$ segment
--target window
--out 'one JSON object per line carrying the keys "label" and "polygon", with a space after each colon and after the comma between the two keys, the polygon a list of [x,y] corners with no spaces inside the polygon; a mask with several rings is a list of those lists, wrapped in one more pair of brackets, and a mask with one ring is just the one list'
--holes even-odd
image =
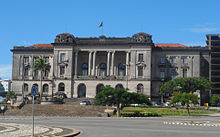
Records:
{"label": "window", "polygon": [[34,73],[34,77],[38,77],[38,70],[35,70]]}
{"label": "window", "polygon": [[62,77],[65,73],[65,66],[60,66],[60,74]]}
{"label": "window", "polygon": [[65,53],[61,53],[60,56],[60,62],[64,62],[65,60]]}
{"label": "window", "polygon": [[29,57],[24,57],[24,64],[28,64],[29,62]]}
{"label": "window", "polygon": [[83,63],[82,66],[82,76],[87,76],[88,74],[88,64],[87,63]]}
{"label": "window", "polygon": [[24,76],[28,76],[29,70],[30,69],[26,68],[24,70]]}
{"label": "window", "polygon": [[107,67],[105,63],[101,63],[103,64],[100,64],[100,70],[99,75],[103,77],[106,76],[106,71]]}
{"label": "window", "polygon": [[163,82],[165,78],[165,72],[163,71],[160,72],[160,77]]}
{"label": "window", "polygon": [[25,83],[24,86],[24,92],[28,92],[28,84]]}
{"label": "window", "polygon": [[114,87],[117,88],[124,88],[122,84],[118,84]]}
{"label": "window", "polygon": [[46,77],[50,76],[49,75],[49,71],[47,70],[45,70],[44,75]]}
{"label": "window", "polygon": [[143,93],[144,86],[142,85],[144,84],[138,84],[137,87],[137,93]]}
{"label": "window", "polygon": [[187,57],[181,57],[181,60],[182,64],[185,64],[187,59],[185,58]]}
{"label": "window", "polygon": [[174,69],[171,73],[171,78],[174,79],[175,79],[177,75],[175,70]]}
{"label": "window", "polygon": [[160,63],[163,64],[165,64],[165,57],[161,57],[160,59]]}
{"label": "window", "polygon": [[143,76],[143,66],[138,66],[138,75],[139,77]]}
{"label": "window", "polygon": [[98,84],[96,87],[96,94],[97,94],[102,91],[102,87],[105,85],[101,84]]}
{"label": "window", "polygon": [[187,69],[183,69],[183,77],[187,77]]}
{"label": "window", "polygon": [[65,87],[64,83],[60,83],[58,87],[58,91],[65,91]]}
{"label": "window", "polygon": [[45,57],[45,63],[47,63],[48,65],[49,61],[49,57]]}
{"label": "window", "polygon": [[138,62],[143,62],[143,54],[138,54]]}
{"label": "window", "polygon": [[49,89],[49,88],[48,84],[44,84],[43,87],[43,91],[44,93],[48,93]]}
{"label": "window", "polygon": [[121,62],[118,66],[118,76],[122,76],[120,77],[125,76],[125,64],[121,64]]}
{"label": "window", "polygon": [[170,58],[171,64],[177,63],[176,62],[176,57],[172,57]]}

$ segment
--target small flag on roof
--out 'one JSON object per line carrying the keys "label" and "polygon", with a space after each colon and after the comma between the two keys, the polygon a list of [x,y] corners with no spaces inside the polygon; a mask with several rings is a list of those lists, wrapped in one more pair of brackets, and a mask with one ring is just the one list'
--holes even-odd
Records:
{"label": "small flag on roof", "polygon": [[103,27],[103,20],[98,27],[99,28]]}

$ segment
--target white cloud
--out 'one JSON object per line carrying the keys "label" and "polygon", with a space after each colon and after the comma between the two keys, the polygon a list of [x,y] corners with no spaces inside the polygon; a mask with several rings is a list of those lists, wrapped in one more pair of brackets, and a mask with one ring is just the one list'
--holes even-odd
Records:
{"label": "white cloud", "polygon": [[0,78],[5,79],[11,79],[12,71],[12,64],[0,64]]}
{"label": "white cloud", "polygon": [[220,28],[215,28],[207,27],[203,27],[201,28],[190,28],[189,30],[192,32],[200,33],[204,33],[215,32],[220,31]]}

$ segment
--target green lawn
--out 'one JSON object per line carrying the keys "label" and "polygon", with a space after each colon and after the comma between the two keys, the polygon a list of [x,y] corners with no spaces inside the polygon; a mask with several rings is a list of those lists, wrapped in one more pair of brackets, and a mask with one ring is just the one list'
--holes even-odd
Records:
{"label": "green lawn", "polygon": [[[131,114],[135,112],[140,112],[142,114],[158,114],[160,116],[187,116],[188,114],[187,115],[187,110],[185,109],[166,108],[157,108],[141,107],[125,107],[121,112],[122,116],[124,114]],[[212,110],[200,109],[191,109],[190,112],[191,115],[195,115],[208,114],[218,113],[220,111],[216,110]]]}

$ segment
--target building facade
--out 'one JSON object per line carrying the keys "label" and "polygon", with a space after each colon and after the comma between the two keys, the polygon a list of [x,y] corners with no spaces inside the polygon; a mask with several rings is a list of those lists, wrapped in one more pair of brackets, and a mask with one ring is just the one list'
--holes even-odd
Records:
{"label": "building facade", "polygon": [[128,88],[130,92],[135,92],[142,93],[149,96],[153,100],[160,98],[159,89],[162,84],[167,81],[177,77],[195,77],[204,76],[209,77],[210,48],[208,46],[204,47],[189,47],[179,44],[159,44],[153,43],[151,35],[142,32],[133,35],[132,37],[119,38],[102,36],[93,38],[81,38],[75,37],[71,34],[67,33],[63,33],[56,36],[54,43],[48,44],[39,44],[26,47],[20,46],[16,46],[12,49],[13,55],[12,84],[12,90],[21,95],[23,91],[25,95],[29,94],[33,85],[40,87],[39,71],[33,71],[34,60],[40,57],[45,58],[47,63],[51,65],[50,71],[44,72],[42,86],[43,94],[51,95],[59,91],[63,92],[70,98],[94,98],[97,93],[100,92],[103,85],[110,85],[113,87],[121,87]]}
{"label": "building facade", "polygon": [[11,80],[0,80],[0,92],[7,92],[11,90]]}

